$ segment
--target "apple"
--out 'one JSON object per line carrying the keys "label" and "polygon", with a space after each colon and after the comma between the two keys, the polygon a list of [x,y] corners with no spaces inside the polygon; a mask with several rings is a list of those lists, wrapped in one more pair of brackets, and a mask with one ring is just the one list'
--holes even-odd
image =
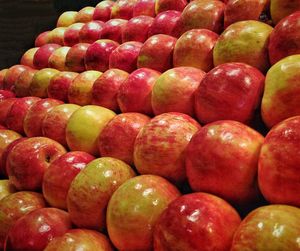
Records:
{"label": "apple", "polygon": [[66,102],[68,101],[68,90],[72,82],[78,75],[78,73],[72,72],[63,71],[54,75],[51,79],[47,89],[48,97]]}
{"label": "apple", "polygon": [[4,125],[7,125],[5,123],[7,115],[9,112],[11,108],[14,103],[15,101],[16,103],[17,98],[11,97],[13,98],[7,98],[3,99],[0,103],[0,125],[6,126]]}
{"label": "apple", "polygon": [[50,31],[46,31],[41,33],[36,37],[36,38],[34,43],[35,47],[40,47],[48,43],[49,38],[48,34],[49,36]]}
{"label": "apple", "polygon": [[93,21],[86,23],[81,29],[79,33],[79,41],[85,43],[92,43],[99,39],[102,28],[104,26],[104,22],[100,21]]}
{"label": "apple", "polygon": [[134,7],[133,8],[133,17],[140,16],[147,16],[154,17],[156,16],[155,9],[155,0],[137,0],[137,1]]}
{"label": "apple", "polygon": [[270,128],[281,121],[285,119],[293,116],[300,115],[299,98],[299,83],[295,80],[300,77],[299,73],[300,65],[299,66],[300,55],[293,55],[279,61],[269,69],[266,76],[264,92],[262,100],[261,108],[261,112],[264,123]]}
{"label": "apple", "polygon": [[56,237],[61,236],[67,232],[72,227],[68,213],[62,210],[54,208],[41,208],[33,211],[25,215],[16,221],[9,231],[7,237],[5,244],[4,250],[28,250],[43,251],[51,240]]}
{"label": "apple", "polygon": [[34,104],[41,99],[37,97],[24,97],[16,100],[9,111],[6,117],[5,123],[8,129],[10,129],[20,134],[24,134],[23,123],[27,112],[33,104]]}
{"label": "apple", "polygon": [[72,229],[68,231],[62,236],[54,238],[47,246],[43,251],[58,251],[56,250],[67,251],[77,250],[86,251],[93,250],[110,251],[114,251],[108,239],[105,235],[98,232],[92,230],[82,229]]}
{"label": "apple", "polygon": [[136,112],[143,113],[150,116],[153,115],[152,105],[151,102],[152,90],[153,86],[160,75],[160,73],[154,70],[147,68],[140,68],[131,73],[121,86],[120,85],[119,92],[117,97],[117,101],[120,109],[123,113],[128,112]]}
{"label": "apple", "polygon": [[93,20],[99,20],[105,22],[109,20],[110,18],[112,8],[115,3],[114,1],[109,0],[105,0],[100,2],[96,5],[93,16]]}
{"label": "apple", "polygon": [[165,113],[155,117],[141,129],[135,141],[134,148],[134,164],[140,174],[152,174],[159,175],[166,178],[175,183],[179,184],[186,180],[185,161],[185,151],[192,137],[198,130],[200,126],[196,121],[186,114],[171,112],[173,113]]}
{"label": "apple", "polygon": [[300,2],[296,0],[291,0],[287,1],[283,0],[273,0],[271,1],[270,2],[270,13],[274,24],[276,24],[282,19],[297,11],[300,11]]}
{"label": "apple", "polygon": [[123,30],[122,35],[122,42],[135,41],[140,42],[142,43],[146,41],[148,37],[148,32],[149,28],[153,22],[153,17],[145,16],[138,16],[131,18],[126,24]]}
{"label": "apple", "polygon": [[89,105],[80,108],[74,112],[68,121],[66,131],[66,140],[70,150],[75,151],[84,151],[91,154],[95,156],[98,155],[97,141],[98,137],[103,129],[110,120],[115,116],[114,112],[101,106]]}
{"label": "apple", "polygon": [[66,57],[65,64],[68,70],[71,71],[78,72],[82,72],[86,70],[85,65],[85,59],[86,53],[90,45],[91,44],[85,43],[77,43],[77,44],[72,46],[68,52]]}
{"label": "apple", "polygon": [[94,82],[101,76],[102,72],[96,71],[86,71],[81,73],[71,82],[71,83],[68,90],[68,99],[70,103],[72,103],[80,105],[87,105],[92,103],[92,90]]}
{"label": "apple", "polygon": [[173,64],[172,65],[173,52],[177,39],[171,36],[162,34],[158,34],[148,38],[142,47],[138,58],[137,65],[138,68],[148,68],[159,71],[159,72],[163,72],[171,68]]}
{"label": "apple", "polygon": [[64,46],[55,50],[51,55],[48,60],[48,66],[51,68],[58,69],[56,70],[63,71],[67,71],[68,69],[68,67],[66,65],[66,57],[71,47],[65,46]]}
{"label": "apple", "polygon": [[0,89],[2,90],[4,86],[5,76],[8,70],[9,69],[4,69],[0,70]]}
{"label": "apple", "polygon": [[42,189],[43,187],[43,194],[48,203],[53,207],[54,207],[66,210],[67,208],[67,196],[71,183],[80,171],[85,168],[86,165],[94,159],[94,157],[87,153],[79,151],[75,151],[73,152],[69,152],[61,156],[51,163],[44,175]]}
{"label": "apple", "polygon": [[113,50],[117,48],[120,44],[116,42],[108,39],[100,39],[90,45],[86,53],[85,58],[85,64],[86,70],[95,70],[103,72],[109,69],[109,57]]}
{"label": "apple", "polygon": [[224,119],[235,120],[247,124],[254,118],[255,111],[259,107],[264,87],[265,79],[264,75],[257,69],[244,63],[226,63],[218,66],[213,69],[205,75],[200,85],[195,93],[195,110],[197,119],[204,124]]}
{"label": "apple", "polygon": [[13,98],[15,97],[15,93],[11,91],[4,90],[0,90],[0,104],[3,100]]}
{"label": "apple", "polygon": [[58,105],[54,107],[48,112],[46,114],[43,120],[42,121],[41,130],[42,128],[42,135],[46,137],[50,138],[56,141],[66,147],[67,147],[66,136],[66,132],[65,132],[68,120],[75,111],[80,108],[80,106],[73,104],[61,104],[63,105]]}
{"label": "apple", "polygon": [[115,41],[119,43],[122,43],[122,34],[125,27],[128,21],[124,19],[110,19],[110,20],[106,22],[102,28],[100,35],[100,38],[103,39],[109,39]]}
{"label": "apple", "polygon": [[4,78],[3,87],[4,90],[12,91],[14,89],[14,85],[21,73],[31,68],[28,67],[23,65],[14,65],[7,70]]}
{"label": "apple", "polygon": [[94,82],[92,90],[92,104],[101,106],[114,111],[116,112],[119,111],[119,107],[117,101],[117,95],[120,88],[120,87],[128,77],[130,75],[126,72],[118,69],[110,69],[106,71]]}
{"label": "apple", "polygon": [[40,47],[36,52],[34,56],[33,63],[36,69],[42,69],[48,67],[48,60],[49,58],[55,50],[61,47],[61,46],[57,44],[50,43]]}
{"label": "apple", "polygon": [[138,113],[124,113],[118,115],[111,120],[102,131],[98,139],[98,145],[99,151],[101,156],[106,157],[113,157],[121,160],[125,162],[130,165],[133,165],[133,159],[134,143],[137,136],[139,132],[150,120],[148,116]]}
{"label": "apple", "polygon": [[33,63],[34,56],[36,52],[39,48],[40,47],[34,47],[36,48],[32,48],[26,51],[22,56],[20,60],[20,64],[26,66],[31,67],[29,68],[34,68],[34,64]]}
{"label": "apple", "polygon": [[210,30],[204,29],[192,29],[192,30],[185,32],[177,41],[175,45],[173,57],[173,63],[174,67],[186,66],[195,67],[207,72],[213,68],[213,49],[218,39],[218,35]]}
{"label": "apple", "polygon": [[107,157],[103,157],[92,161],[75,177],[71,184],[67,197],[67,206],[72,222],[78,227],[93,229],[100,231],[104,229],[106,225],[106,211],[107,205],[113,193],[125,182],[129,179],[135,176],[135,174],[131,167],[122,161],[114,158]]}
{"label": "apple", "polygon": [[67,27],[75,23],[75,20],[77,13],[76,11],[65,11],[67,12],[63,12],[59,17],[57,21],[57,25],[55,26],[60,27]]}
{"label": "apple", "polygon": [[85,7],[78,11],[77,15],[75,17],[75,22],[80,23],[78,22],[85,23],[89,22],[93,20],[93,16],[95,8],[90,6],[86,6],[88,7]]}
{"label": "apple", "polygon": [[[166,209],[171,202],[181,195],[180,194],[176,187],[163,178],[155,175],[141,175],[128,180],[117,189],[112,196],[109,202],[107,210],[107,227],[110,239],[114,245],[119,250],[152,250],[152,246],[153,230],[154,226],[162,212]],[[123,201],[125,197],[127,201]]]}
{"label": "apple", "polygon": [[44,98],[46,99],[42,99],[31,106],[26,115],[24,119],[24,121],[23,125],[26,136],[30,137],[41,136],[42,134],[42,124],[43,120],[49,111],[54,108],[54,107],[59,105],[63,103],[62,102],[58,100],[49,98]]}
{"label": "apple", "polygon": [[111,19],[118,18],[129,20],[130,19],[133,17],[133,10],[137,0],[117,0],[113,6],[111,11],[111,15],[110,17]]}
{"label": "apple", "polygon": [[270,205],[266,206],[260,207],[250,213],[241,223],[234,235],[230,251],[251,250],[263,251],[268,250],[295,251],[299,249],[299,234],[300,230],[299,226],[300,222],[300,209],[295,207],[284,205]]}
{"label": "apple", "polygon": [[23,192],[17,192],[7,196],[0,201],[0,249],[4,249],[4,243],[8,232],[11,226],[13,226],[16,221],[23,216],[37,209],[44,208],[46,204],[41,194],[33,192],[21,191]]}
{"label": "apple", "polygon": [[[15,188],[10,183],[8,179],[1,179],[0,182],[0,201],[5,197],[16,192]],[[1,220],[1,215],[0,217],[0,222]],[[0,247],[1,249],[1,245],[0,243]],[[1,203],[0,206],[1,207]],[[1,229],[0,231],[1,233]],[[0,238],[1,240],[1,236]],[[1,212],[1,209],[0,210]]]}
{"label": "apple", "polygon": [[29,92],[30,86],[34,76],[38,70],[32,69],[27,69],[20,74],[18,78],[15,82],[14,87],[14,93],[15,93],[17,97],[23,97],[30,96]]}
{"label": "apple", "polygon": [[84,23],[75,23],[69,26],[68,26],[64,34],[64,45],[66,46],[70,46],[70,47],[79,43],[79,35],[80,31],[84,25]]}
{"label": "apple", "polygon": [[232,240],[235,232],[241,221],[240,217],[236,210],[228,203],[220,198],[210,194],[204,193],[193,193],[184,195],[171,202],[167,209],[163,212],[157,221],[154,230],[154,250],[158,251],[169,250],[182,250],[189,251],[200,250],[211,251],[215,250],[224,251],[230,250]]}
{"label": "apple", "polygon": [[162,12],[170,10],[174,10],[182,12],[188,3],[188,1],[186,0],[156,0],[155,5],[155,11],[157,15]]}
{"label": "apple", "polygon": [[[299,40],[300,36],[300,11],[298,11],[281,20],[275,27],[271,34],[268,47],[269,55],[270,62],[272,65],[276,63],[280,60],[288,56],[296,54],[300,54],[300,44]],[[300,9],[300,4],[299,7]]]}
{"label": "apple", "polygon": [[50,31],[49,35],[48,40],[49,38],[48,43],[52,43],[62,45],[63,47],[64,43],[64,34],[67,28],[68,27],[58,27],[56,28],[51,31]]}

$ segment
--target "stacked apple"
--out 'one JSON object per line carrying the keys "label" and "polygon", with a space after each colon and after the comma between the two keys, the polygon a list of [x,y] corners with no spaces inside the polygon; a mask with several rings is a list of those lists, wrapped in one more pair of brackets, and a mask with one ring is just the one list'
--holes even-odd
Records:
{"label": "stacked apple", "polygon": [[300,249],[300,2],[281,0],[119,0],[115,2],[106,0],[93,7],[86,7],[78,12],[68,10],[59,17],[56,28],[42,33],[35,40],[35,47],[28,50],[21,59],[19,64],[0,71],[0,220],[0,250],[100,250],[211,251],[274,251],[295,251]]}

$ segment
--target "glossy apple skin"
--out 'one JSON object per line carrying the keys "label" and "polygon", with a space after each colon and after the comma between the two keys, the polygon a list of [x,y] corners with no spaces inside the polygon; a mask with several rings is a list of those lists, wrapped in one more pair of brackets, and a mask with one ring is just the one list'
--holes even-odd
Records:
{"label": "glossy apple skin", "polygon": [[206,74],[203,79],[195,94],[195,110],[197,119],[204,124],[224,119],[235,120],[247,124],[253,119],[255,111],[259,106],[261,101],[261,97],[263,92],[265,77],[260,71],[253,67],[243,63],[226,63],[216,67]]}
{"label": "glossy apple skin", "polygon": [[101,106],[111,110],[117,112],[119,111],[119,107],[117,101],[117,95],[119,90],[121,86],[128,77],[130,75],[126,72],[118,69],[110,69],[106,71],[94,82],[94,84],[92,90],[92,104]]}
{"label": "glossy apple skin", "polygon": [[[286,204],[300,207],[300,200],[298,195],[300,190],[299,177],[298,167],[300,162],[300,159],[297,153],[300,148],[298,143],[297,143],[300,138],[300,116],[295,116],[281,122],[272,128],[267,135],[264,143],[262,147],[259,159],[258,178],[259,186],[265,198],[270,202],[276,204]],[[280,183],[280,186],[276,185]]]}
{"label": "glossy apple skin", "polygon": [[119,45],[120,44],[112,40],[106,39],[100,39],[90,45],[86,53],[85,60],[85,66],[87,70],[95,70],[103,72],[109,69],[109,57],[113,50],[115,50]]}
{"label": "glossy apple skin", "polygon": [[104,26],[104,22],[100,21],[93,21],[86,23],[81,29],[79,33],[79,41],[85,43],[92,43],[99,39],[102,28]]}
{"label": "glossy apple skin", "polygon": [[297,240],[299,240],[300,225],[300,209],[295,207],[284,205],[267,205],[269,206],[260,207],[251,212],[241,223],[234,236],[230,251],[253,250],[261,251],[268,250],[295,251],[299,249],[299,244]]}
{"label": "glossy apple skin", "polygon": [[99,137],[98,141],[98,145],[99,151],[101,156],[106,157],[113,157],[121,160],[132,166],[133,164],[133,159],[134,143],[137,136],[139,132],[150,120],[148,116],[138,113],[124,113],[118,115],[111,120],[102,131]]}
{"label": "glossy apple skin", "polygon": [[10,228],[18,219],[32,211],[42,208],[46,206],[46,202],[44,200],[43,196],[39,193],[33,192],[24,191],[20,192],[16,192],[4,198],[0,202],[0,248],[3,249],[6,236]]}
{"label": "glossy apple skin", "polygon": [[124,19],[110,19],[110,20],[106,22],[102,28],[100,35],[100,39],[107,39],[112,40],[116,42],[121,44],[122,42],[122,33],[128,21]]}
{"label": "glossy apple skin", "polygon": [[172,202],[159,218],[155,226],[154,235],[154,251],[175,250],[179,250],[192,251],[196,250],[211,251],[215,250],[222,251],[226,251],[230,249],[232,238],[241,221],[240,217],[235,209],[230,204],[218,197],[205,193],[190,193],[192,194],[183,195]]}
{"label": "glossy apple skin", "polygon": [[15,93],[17,97],[23,97],[30,96],[29,91],[29,90],[33,77],[38,70],[32,69],[27,69],[27,70],[22,72],[19,76],[14,85],[14,93]]}
{"label": "glossy apple skin", "polygon": [[35,42],[35,47],[40,47],[48,43],[49,38],[48,36],[50,32],[51,31],[46,31],[41,33],[36,37]]}
{"label": "glossy apple skin", "polygon": [[39,98],[44,98],[48,97],[47,90],[48,87],[53,76],[60,72],[59,71],[55,69],[51,68],[45,68],[40,70],[35,73],[30,84],[29,90],[29,94],[32,96],[41,97]]}
{"label": "glossy apple skin", "polygon": [[61,47],[60,45],[52,43],[50,43],[40,47],[36,52],[34,56],[33,63],[36,69],[40,69],[47,68],[48,66],[48,60],[49,58],[55,50]]}
{"label": "glossy apple skin", "polygon": [[156,16],[155,9],[155,0],[137,0],[137,1],[133,9],[133,17],[140,16],[145,16],[154,17]]}
{"label": "glossy apple skin", "polygon": [[63,12],[59,17],[57,21],[57,25],[55,26],[60,27],[67,27],[73,24],[74,22],[75,24],[75,18],[77,14],[77,12],[75,11],[65,11],[67,12]]}
{"label": "glossy apple skin", "polygon": [[[1,179],[0,182],[0,201],[5,197],[12,194],[16,192],[16,191],[13,185],[11,185],[8,179]],[[1,249],[1,245],[0,243],[0,247]],[[1,233],[1,229],[0,231]],[[1,236],[0,238],[1,240]]]}
{"label": "glossy apple skin", "polygon": [[78,227],[98,230],[99,231],[104,229],[106,225],[106,211],[107,205],[112,195],[118,188],[121,185],[129,179],[135,176],[135,174],[131,167],[122,161],[114,158],[107,157],[103,157],[92,161],[75,177],[70,187],[67,198],[67,206],[72,222]]}
{"label": "glossy apple skin", "polygon": [[72,228],[70,219],[68,213],[62,210],[54,208],[41,208],[27,214],[21,218],[16,221],[9,231],[5,244],[4,251],[13,250],[28,250],[43,251],[51,240],[56,237],[61,236],[67,232],[68,230]]}
{"label": "glossy apple skin", "polygon": [[6,117],[5,123],[6,123],[7,128],[19,133],[20,134],[24,134],[23,124],[26,114],[30,108],[33,104],[40,100],[40,98],[36,97],[24,97],[16,100],[12,106]]}
{"label": "glossy apple skin", "polygon": [[141,129],[135,141],[134,150],[134,163],[139,173],[144,174],[155,174],[166,178],[178,184],[186,180],[185,161],[184,153],[193,135],[199,130],[200,126],[196,121],[186,114],[171,112],[173,113],[165,113],[155,117]]}
{"label": "glossy apple skin", "polygon": [[142,43],[146,41],[148,37],[148,31],[153,22],[154,18],[153,17],[145,16],[137,16],[130,19],[125,26],[122,33],[122,42],[135,41],[140,42]]}
{"label": "glossy apple skin", "polygon": [[92,90],[94,82],[101,76],[102,72],[96,71],[86,71],[81,73],[71,82],[71,83],[68,90],[68,98],[69,102],[83,106],[84,105],[88,105],[92,103]]}
{"label": "glossy apple skin", "polygon": [[72,46],[67,54],[65,64],[69,71],[78,72],[78,73],[83,72],[86,70],[85,65],[85,57],[90,44],[86,43],[77,43],[77,44]]}
{"label": "glossy apple skin", "polygon": [[14,65],[7,70],[4,78],[3,87],[4,90],[13,91],[15,82],[16,82],[21,73],[31,68],[21,65]]}
{"label": "glossy apple skin", "polygon": [[42,122],[42,135],[46,137],[50,138],[56,141],[66,147],[67,147],[66,136],[66,132],[65,132],[68,120],[75,111],[80,108],[80,106],[73,104],[63,104],[54,107],[46,114]]}
{"label": "glossy apple skin", "polygon": [[8,114],[11,108],[14,103],[15,101],[16,103],[17,98],[16,98],[12,97],[14,98],[9,98],[3,99],[0,103],[0,125],[6,126],[4,125],[6,125],[5,121],[6,121],[7,114]]}
{"label": "glossy apple skin", "polygon": [[299,43],[300,35],[300,11],[298,11],[281,20],[275,27],[273,31],[270,36],[269,45],[268,47],[269,53],[270,62],[272,65],[284,58],[291,55],[300,54],[300,41]]}
{"label": "glossy apple skin", "polygon": [[281,60],[271,67],[268,72],[266,76],[265,87],[263,97],[262,99],[261,112],[264,123],[270,128],[281,121],[285,119],[293,116],[300,115],[299,98],[300,94],[299,89],[299,84],[298,80],[300,77],[299,70],[300,66],[299,65],[300,55],[293,55],[288,57]]}
{"label": "glossy apple skin", "polygon": [[62,236],[54,238],[47,246],[43,251],[58,251],[56,250],[67,251],[77,250],[86,251],[94,250],[109,251],[113,251],[113,249],[108,238],[103,234],[92,230],[82,229],[72,229],[68,231]]}
{"label": "glossy apple skin", "polygon": [[132,18],[133,16],[133,10],[137,0],[117,0],[113,6],[111,11],[111,15],[110,18],[112,19],[119,18],[128,20]]}
{"label": "glossy apple skin", "polygon": [[84,151],[95,156],[99,155],[97,145],[97,139],[103,129],[106,125],[116,114],[112,111],[103,107],[92,105],[81,107],[81,108],[74,112],[68,122],[66,130],[66,137],[67,143],[71,151]]}
{"label": "glossy apple skin", "polygon": [[43,194],[48,203],[53,207],[62,209],[67,210],[67,197],[68,191],[73,180],[82,169],[84,169],[87,164],[93,160],[95,160],[93,156],[87,153],[79,151],[75,151],[73,152],[69,152],[61,156],[51,163],[49,167],[46,171],[44,175],[42,189],[43,187]]}
{"label": "glossy apple skin", "polygon": [[15,93],[11,91],[4,90],[0,90],[0,104],[3,100],[13,98],[15,97]]}
{"label": "glossy apple skin", "polygon": [[5,76],[8,70],[9,69],[1,69],[0,72],[0,89],[2,90],[4,86],[4,82]]}
{"label": "glossy apple skin", "polygon": [[68,69],[68,67],[66,65],[66,57],[70,49],[71,48],[67,46],[63,46],[55,50],[49,58],[48,61],[48,66],[51,68],[58,69],[56,70],[63,71],[67,71]]}
{"label": "glossy apple skin", "polygon": [[110,18],[112,8],[115,3],[114,1],[106,0],[98,3],[95,8],[93,16],[93,20],[99,20],[105,22],[109,20]]}
{"label": "glossy apple skin", "polygon": [[50,110],[59,105],[64,103],[60,101],[55,99],[47,98],[36,102],[36,103],[31,106],[26,115],[24,121],[23,125],[26,136],[30,137],[41,136],[42,134],[42,122],[45,117]]}
{"label": "glossy apple skin", "polygon": [[34,56],[36,52],[39,48],[40,47],[34,47],[36,48],[32,48],[26,51],[22,56],[20,62],[21,65],[24,65],[29,67],[34,68],[34,66],[33,62]]}
{"label": "glossy apple skin", "polygon": [[119,92],[117,97],[117,101],[120,109],[122,113],[129,112],[137,112],[145,114],[150,116],[154,114],[153,113],[151,101],[152,91],[153,86],[160,75],[160,73],[154,70],[147,68],[140,68],[130,74],[128,77],[120,87]]}
{"label": "glossy apple skin", "polygon": [[173,61],[173,52],[177,39],[171,36],[162,34],[158,34],[148,38],[142,47],[138,58],[137,65],[138,68],[148,68],[159,71],[159,72],[163,72],[173,67],[172,59]]}
{"label": "glossy apple skin", "polygon": [[67,28],[68,27],[58,27],[56,28],[51,31],[50,32],[48,36],[49,36],[49,40],[48,43],[52,43],[62,45],[63,47],[64,43],[64,34]]}
{"label": "glossy apple skin", "polygon": [[65,46],[69,46],[71,47],[76,44],[79,43],[79,35],[80,31],[84,25],[84,23],[75,23],[71,25],[67,28],[67,29],[64,34],[64,44]]}
{"label": "glossy apple skin", "polygon": [[282,0],[272,0],[270,4],[270,12],[273,22],[273,23],[277,24],[279,21],[293,13],[297,11],[300,11],[300,5],[299,1],[295,0],[286,1]]}
{"label": "glossy apple skin", "polygon": [[[120,186],[116,192],[112,196],[109,202],[107,210],[107,227],[110,239],[116,248],[120,250],[152,250],[153,227],[161,214],[173,200],[180,196],[180,193],[176,187],[163,178],[155,175],[142,175],[134,178],[130,179]],[[126,204],[122,203],[124,196],[126,197]]]}
{"label": "glossy apple skin", "polygon": [[168,112],[178,112],[187,114],[193,117],[194,113],[194,94],[198,87],[205,74],[202,70],[192,67],[177,67],[169,70],[160,75],[160,76],[156,81],[153,87],[151,101],[153,110],[155,115],[157,115]]}
{"label": "glossy apple skin", "polygon": [[83,8],[79,11],[78,11],[77,15],[75,17],[75,22],[79,23],[80,22],[85,23],[89,22],[93,20],[93,16],[95,8],[90,6],[88,6]]}
{"label": "glossy apple skin", "polygon": [[170,0],[156,0],[155,5],[155,11],[157,15],[162,12],[170,10],[174,10],[182,12],[188,3],[188,1],[186,0],[176,0],[178,1]]}
{"label": "glossy apple skin", "polygon": [[78,73],[72,72],[64,72],[64,71],[58,73],[51,78],[50,83],[47,89],[48,97],[66,102],[68,101],[68,90],[72,82],[78,75]]}

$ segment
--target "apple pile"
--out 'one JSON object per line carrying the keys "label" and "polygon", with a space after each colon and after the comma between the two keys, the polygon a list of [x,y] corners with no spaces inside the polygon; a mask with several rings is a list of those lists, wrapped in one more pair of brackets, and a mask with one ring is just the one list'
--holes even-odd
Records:
{"label": "apple pile", "polygon": [[56,28],[42,33],[35,39],[35,46],[24,53],[19,64],[0,71],[0,250],[45,251],[113,251],[300,251],[300,1],[289,0],[120,0],[114,1],[104,0],[95,7],[86,7],[78,12],[68,10],[59,17]]}

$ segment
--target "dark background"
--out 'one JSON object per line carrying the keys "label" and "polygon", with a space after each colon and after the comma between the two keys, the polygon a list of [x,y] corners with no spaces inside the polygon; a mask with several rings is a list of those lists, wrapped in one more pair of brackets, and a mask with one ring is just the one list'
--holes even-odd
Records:
{"label": "dark background", "polygon": [[34,47],[34,41],[36,36],[40,33],[55,28],[57,19],[62,12],[70,10],[77,10],[77,11],[86,6],[94,6],[102,0],[0,0],[0,69],[7,68],[15,64],[18,64],[20,59],[24,52],[30,48]]}

